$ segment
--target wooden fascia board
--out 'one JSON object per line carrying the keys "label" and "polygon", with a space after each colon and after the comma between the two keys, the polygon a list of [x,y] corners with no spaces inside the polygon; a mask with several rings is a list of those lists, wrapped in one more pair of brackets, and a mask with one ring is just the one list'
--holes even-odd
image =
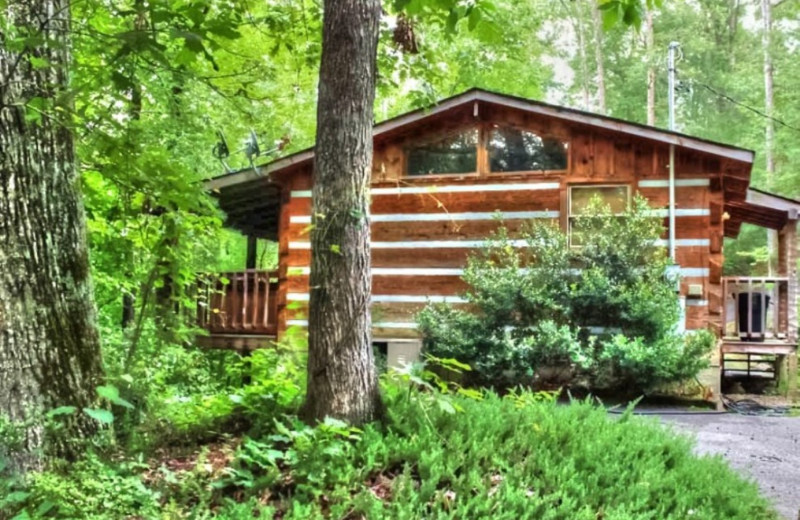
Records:
{"label": "wooden fascia board", "polygon": [[269,177],[273,173],[284,169],[288,167],[302,163],[312,159],[314,155],[312,148],[257,167],[257,173],[253,168],[249,168],[233,173],[204,181],[206,189],[213,191],[236,185]]}
{"label": "wooden fascia board", "polygon": [[746,202],[752,204],[775,210],[785,211],[789,219],[797,219],[800,208],[800,203],[794,202],[785,198],[768,194],[750,189],[747,190]]}

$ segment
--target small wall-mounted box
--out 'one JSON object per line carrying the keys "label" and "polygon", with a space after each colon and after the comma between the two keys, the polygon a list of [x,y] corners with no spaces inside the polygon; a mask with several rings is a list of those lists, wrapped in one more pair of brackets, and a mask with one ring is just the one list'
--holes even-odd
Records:
{"label": "small wall-mounted box", "polygon": [[698,299],[703,297],[703,284],[689,284],[687,294],[687,298],[696,298]]}

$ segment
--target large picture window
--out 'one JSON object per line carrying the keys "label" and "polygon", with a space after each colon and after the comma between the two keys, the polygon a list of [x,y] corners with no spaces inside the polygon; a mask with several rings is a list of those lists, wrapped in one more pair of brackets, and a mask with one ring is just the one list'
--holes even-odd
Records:
{"label": "large picture window", "polygon": [[414,145],[407,150],[406,161],[406,174],[410,176],[420,176],[440,174],[461,174],[477,172],[477,150],[479,138],[479,132],[477,128],[472,128],[445,136],[434,141]]}
{"label": "large picture window", "polygon": [[491,129],[488,142],[488,149],[491,172],[546,171],[557,171],[566,170],[568,165],[568,144],[556,138],[544,137],[530,131],[509,127],[497,127]]}
{"label": "large picture window", "polygon": [[621,215],[628,209],[630,198],[630,187],[626,185],[587,185],[583,186],[572,186],[569,190],[569,206],[568,221],[570,245],[579,246],[583,243],[579,233],[574,232],[575,223],[579,218],[587,216],[592,200],[597,198],[603,206],[608,207],[613,215]]}

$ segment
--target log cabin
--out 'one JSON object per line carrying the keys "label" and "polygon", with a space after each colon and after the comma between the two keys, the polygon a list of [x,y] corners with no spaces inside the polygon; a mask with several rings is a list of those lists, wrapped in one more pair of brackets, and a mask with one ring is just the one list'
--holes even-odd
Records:
{"label": "log cabin", "polygon": [[[778,360],[775,371],[797,374],[797,253],[796,230],[800,202],[750,188],[753,151],[618,119],[473,88],[426,109],[410,112],[375,125],[371,187],[372,307],[374,341],[386,347],[390,365],[413,359],[421,348],[413,317],[428,301],[464,305],[462,271],[468,255],[498,226],[497,212],[511,230],[530,218],[556,220],[567,233],[590,197],[599,196],[613,208],[624,206],[636,192],[645,197],[664,220],[666,232],[661,243],[670,251],[680,277],[679,289],[685,330],[711,328],[721,340],[713,362],[719,375],[726,375],[725,359],[732,359],[727,372],[764,368],[758,356]],[[227,225],[248,236],[248,264],[242,272],[224,274],[231,283],[219,285],[199,311],[200,324],[211,333],[203,342],[212,347],[260,348],[293,329],[306,327],[310,250],[308,230],[312,219],[312,177],[314,150],[308,149],[253,168],[230,173],[205,181],[227,216]],[[723,238],[737,236],[744,222],[778,231],[778,273],[770,277],[723,276]],[[269,239],[279,243],[279,260],[277,272],[254,271],[254,240]]]}

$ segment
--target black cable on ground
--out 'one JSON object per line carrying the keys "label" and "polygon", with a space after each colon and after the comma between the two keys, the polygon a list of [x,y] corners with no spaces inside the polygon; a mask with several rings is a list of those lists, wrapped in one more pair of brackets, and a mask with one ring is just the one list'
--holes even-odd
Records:
{"label": "black cable on ground", "polygon": [[724,406],[731,411],[744,415],[756,415],[779,416],[788,415],[791,410],[791,406],[775,406],[773,407],[764,405],[752,399],[744,399],[736,401],[728,398],[723,395],[721,399]]}
{"label": "black cable on ground", "polygon": [[[733,400],[722,395],[721,401],[726,410],[676,410],[672,409],[658,410],[644,410],[638,411],[634,409],[630,414],[640,416],[648,416],[653,415],[658,416],[687,415],[719,415],[735,413],[742,415],[784,416],[788,415],[792,409],[790,406],[770,406],[764,405],[752,399]],[[620,415],[625,414],[626,410],[617,406],[606,409],[606,411],[611,414]]]}
{"label": "black cable on ground", "polygon": [[[665,410],[661,411],[653,410],[644,410],[640,411],[634,410],[630,413],[633,415],[640,416],[658,415],[656,416],[669,415],[717,415],[728,414],[732,412],[725,410],[700,410],[696,411],[688,410]],[[616,408],[612,408],[605,410],[609,413],[619,415],[626,413],[626,410]]]}

